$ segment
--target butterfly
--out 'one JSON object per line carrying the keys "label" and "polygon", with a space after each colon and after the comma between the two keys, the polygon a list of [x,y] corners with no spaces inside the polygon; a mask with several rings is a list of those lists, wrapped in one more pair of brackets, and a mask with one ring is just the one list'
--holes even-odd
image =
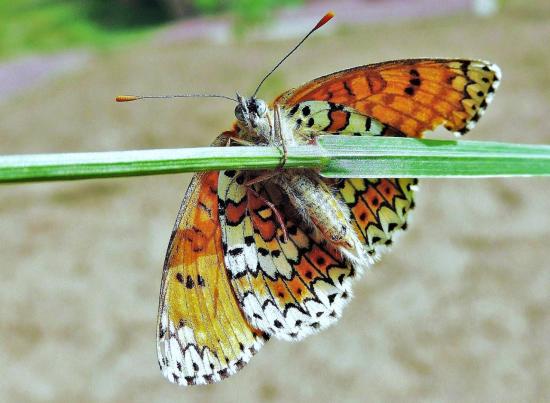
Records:
{"label": "butterfly", "polygon": [[[162,277],[157,328],[157,346],[160,369],[167,380],[182,385],[209,384],[237,373],[271,337],[295,342],[336,322],[352,295],[351,283],[392,244],[397,236],[407,228],[407,219],[415,204],[416,179],[388,178],[359,178],[327,180],[311,169],[283,169],[272,171],[226,171],[198,173],[193,177],[183,201],[170,239]],[[268,105],[254,95],[248,98],[237,95],[234,128],[216,137],[212,146],[245,146],[249,144],[284,147],[288,145],[314,144],[318,135],[395,136],[417,137],[440,126],[461,135],[474,127],[491,100],[501,78],[500,69],[486,61],[458,59],[408,59],[361,66],[326,75],[284,93]],[[329,12],[302,41],[331,18]]]}

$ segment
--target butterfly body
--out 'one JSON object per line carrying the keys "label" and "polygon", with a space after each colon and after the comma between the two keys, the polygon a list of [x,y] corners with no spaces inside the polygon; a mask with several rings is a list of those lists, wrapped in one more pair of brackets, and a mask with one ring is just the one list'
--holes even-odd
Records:
{"label": "butterfly body", "polygon": [[[329,181],[312,170],[282,169],[271,172],[220,171],[197,174],[191,183],[177,218],[168,249],[162,280],[157,331],[159,364],[164,375],[172,382],[183,385],[212,383],[237,372],[270,337],[293,341],[302,339],[336,322],[350,298],[352,281],[368,264],[373,262],[394,242],[397,235],[407,228],[408,217],[415,204],[416,179],[390,178],[349,178]],[[270,106],[256,98],[237,97],[236,121],[232,130],[217,137],[214,146],[251,144],[282,147],[314,143],[320,134],[421,137],[424,132],[442,126],[461,135],[473,127],[485,110],[500,80],[499,67],[487,62],[458,59],[416,59],[394,61],[358,67],[324,76],[281,95]]]}
{"label": "butterfly body", "polygon": [[336,197],[335,192],[314,171],[290,170],[272,179],[286,194],[299,215],[299,219],[321,233],[322,238],[335,247],[343,254],[348,257],[361,269],[367,265],[366,253],[353,228],[350,219],[350,213],[348,207]]}

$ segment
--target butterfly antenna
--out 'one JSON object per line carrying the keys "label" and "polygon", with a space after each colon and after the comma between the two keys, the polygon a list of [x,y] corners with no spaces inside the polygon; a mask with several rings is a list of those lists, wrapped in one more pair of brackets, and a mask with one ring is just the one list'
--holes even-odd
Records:
{"label": "butterfly antenna", "polygon": [[257,87],[252,97],[254,98],[257,94],[259,90],[262,85],[266,80],[285,60],[300,47],[303,42],[314,32],[320,28],[324,25],[334,17],[334,12],[330,11],[325,14],[311,30],[301,39],[299,43],[282,58],[275,66],[261,81]]}
{"label": "butterfly antenna", "polygon": [[194,98],[198,97],[207,98],[221,98],[230,100],[238,103],[238,100],[234,98],[222,95],[214,94],[178,94],[176,95],[167,95],[153,96],[145,95],[147,96],[135,95],[122,95],[115,98],[116,102],[128,102],[143,99],[158,99],[181,98]]}

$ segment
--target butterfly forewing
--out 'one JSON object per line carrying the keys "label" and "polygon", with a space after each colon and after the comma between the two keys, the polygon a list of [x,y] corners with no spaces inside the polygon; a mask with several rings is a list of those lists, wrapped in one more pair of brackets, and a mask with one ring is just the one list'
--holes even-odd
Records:
{"label": "butterfly forewing", "polygon": [[260,331],[252,328],[244,316],[233,294],[227,275],[222,248],[221,228],[219,224],[217,190],[219,172],[195,174],[182,205],[170,243],[164,269],[160,298],[157,343],[159,363],[163,374],[172,382],[184,385],[211,383],[228,376],[240,369],[263,344],[264,336]]}
{"label": "butterfly forewing", "polygon": [[319,78],[287,92],[277,98],[274,103],[290,109],[296,104],[306,101],[324,101],[351,107],[360,113],[375,119],[396,129],[410,137],[420,137],[422,133],[443,124],[449,130],[462,134],[473,128],[491,100],[500,80],[500,69],[495,65],[488,62],[457,59],[412,59],[393,61],[363,66],[335,73]]}

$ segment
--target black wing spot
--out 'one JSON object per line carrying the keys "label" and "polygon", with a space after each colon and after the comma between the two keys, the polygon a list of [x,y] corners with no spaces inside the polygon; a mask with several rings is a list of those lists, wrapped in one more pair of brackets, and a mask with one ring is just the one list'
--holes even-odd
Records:
{"label": "black wing spot", "polygon": [[289,112],[289,116],[293,116],[298,110],[299,108],[299,104],[294,105],[292,108],[291,108]]}
{"label": "black wing spot", "polygon": [[249,235],[244,238],[245,244],[248,246],[252,245],[254,242],[254,237]]}
{"label": "black wing spot", "polygon": [[293,225],[287,228],[287,232],[291,235],[296,235],[298,230],[297,226]]}
{"label": "black wing spot", "polygon": [[197,274],[197,282],[198,286],[203,287],[205,286],[205,282],[203,277],[199,274],[198,276]]}
{"label": "black wing spot", "polygon": [[406,87],[404,91],[407,95],[413,96],[415,92],[413,87]]}
{"label": "black wing spot", "polygon": [[237,256],[243,253],[243,248],[235,248],[229,251],[229,255],[233,256]]}
{"label": "black wing spot", "polygon": [[185,283],[186,288],[191,289],[195,286],[194,282],[191,276],[189,275],[188,274],[186,281],[186,285]]}
{"label": "black wing spot", "polygon": [[369,132],[371,128],[372,120],[370,117],[367,117],[365,124],[365,128],[367,132]]}

